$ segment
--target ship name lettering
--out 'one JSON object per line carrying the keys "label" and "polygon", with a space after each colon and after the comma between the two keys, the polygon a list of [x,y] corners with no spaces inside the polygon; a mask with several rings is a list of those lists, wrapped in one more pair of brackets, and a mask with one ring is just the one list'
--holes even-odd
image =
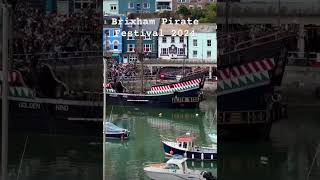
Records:
{"label": "ship name lettering", "polygon": [[19,109],[20,108],[29,109],[40,109],[40,104],[38,103],[30,103],[22,102],[18,104]]}
{"label": "ship name lettering", "polygon": [[56,110],[59,111],[68,111],[68,105],[56,105]]}

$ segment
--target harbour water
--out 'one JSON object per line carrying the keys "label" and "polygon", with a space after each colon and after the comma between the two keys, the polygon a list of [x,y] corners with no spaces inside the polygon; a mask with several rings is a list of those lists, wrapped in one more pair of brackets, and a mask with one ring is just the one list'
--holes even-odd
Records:
{"label": "harbour water", "polygon": [[[148,179],[143,172],[143,167],[148,162],[165,162],[166,160],[161,142],[159,137],[174,138],[187,132],[195,133],[197,138],[195,142],[199,145],[210,146],[212,145],[207,133],[216,133],[216,122],[212,122],[215,111],[215,98],[212,97],[202,102],[199,109],[175,109],[135,107],[120,107],[114,106],[112,113],[112,122],[120,127],[127,128],[131,131],[130,139],[122,142],[118,140],[109,140],[105,143],[106,149],[106,168],[103,169],[103,150],[102,138],[55,135],[32,135],[22,134],[10,137],[9,142],[9,171],[10,179],[16,179],[19,173],[19,180],[47,180],[51,179],[68,180],[101,179],[104,170],[108,180],[143,179]],[[216,162],[188,161],[188,167],[190,168],[211,171],[215,176],[217,167]],[[21,158],[26,144],[23,160],[20,167]],[[108,107],[108,115],[111,111],[111,107]]]}
{"label": "harbour water", "polygon": [[[219,143],[218,148],[219,159],[218,160],[218,176],[220,180],[235,180],[233,179],[260,180],[316,180],[320,179],[320,145],[319,147],[317,156],[315,156],[318,144],[320,143],[320,135],[319,130],[320,126],[319,121],[320,114],[319,110],[319,106],[312,106],[304,107],[300,106],[289,106],[288,113],[289,119],[279,121],[273,124],[272,130],[270,136],[270,140],[263,142]],[[311,169],[312,161],[314,161],[314,164]]]}
{"label": "harbour water", "polygon": [[[317,104],[303,107],[296,104],[288,107],[289,119],[275,122],[272,129],[269,141],[257,142],[219,143],[218,148],[219,158],[218,163],[198,162],[188,161],[188,166],[192,168],[208,170],[218,175],[219,179],[225,180],[244,179],[254,180],[258,179],[263,180],[305,180],[310,172],[309,180],[315,180],[320,179],[320,149],[317,157],[315,158],[316,149],[320,138],[318,118],[320,114]],[[216,130],[216,122],[212,122],[215,106],[215,99],[211,98],[201,104],[200,109],[192,109],[178,110],[146,108],[133,108],[113,107],[112,121],[118,125],[131,130],[131,138],[124,142],[108,140],[106,144],[106,174],[108,180],[143,179],[148,179],[143,172],[143,166],[148,162],[165,162],[165,158],[160,141],[160,135],[171,138],[191,130],[198,135],[197,144],[211,145],[207,133]],[[51,180],[55,179],[68,180],[74,180],[102,179],[103,168],[102,138],[96,138],[73,136],[51,135],[29,135],[21,167],[18,180]],[[17,179],[20,161],[27,135],[23,134],[9,137],[9,171],[10,179]],[[310,170],[313,159],[315,163]],[[110,113],[110,107],[107,112]]]}

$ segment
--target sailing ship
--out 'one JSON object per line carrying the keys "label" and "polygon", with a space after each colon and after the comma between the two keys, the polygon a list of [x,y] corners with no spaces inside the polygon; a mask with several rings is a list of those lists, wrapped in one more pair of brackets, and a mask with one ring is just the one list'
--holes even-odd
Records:
{"label": "sailing ship", "polygon": [[197,107],[202,99],[202,95],[201,90],[204,84],[204,77],[202,78],[198,78],[190,80],[182,81],[170,84],[158,85],[152,86],[150,90],[149,90],[144,93],[127,93],[120,90],[124,88],[117,88],[114,84],[110,83],[106,85],[108,87],[107,92],[107,103],[112,105],[133,106],[141,105],[146,106],[169,107],[169,108],[186,107],[184,108],[191,107]]}
{"label": "sailing ship", "polygon": [[219,139],[268,139],[271,128],[273,122],[282,118],[282,109],[281,94],[277,90],[281,83],[287,60],[287,51],[286,47],[289,41],[295,37],[295,33],[282,30],[276,30],[255,38],[238,42],[237,44],[230,46],[232,40],[240,36],[251,37],[247,35],[243,35],[244,32],[223,34],[218,37],[219,46],[218,65],[218,76],[217,99],[218,106],[217,126]]}
{"label": "sailing ship", "polygon": [[[144,57],[147,55],[143,48],[143,41],[142,36],[136,36],[136,43],[134,51],[131,55],[137,57],[136,68],[137,71],[140,71],[140,76],[138,80],[141,83],[137,86],[140,86],[140,91],[129,90],[123,86],[123,83],[117,77],[113,77],[113,82],[107,82],[102,85],[107,89],[107,104],[111,105],[132,106],[153,106],[173,108],[181,107],[188,108],[188,107],[192,108],[197,107],[202,99],[202,89],[204,85],[205,77],[202,73],[201,76],[193,76],[189,78],[182,78],[179,82],[164,84],[156,85],[152,86],[148,89],[145,88]],[[110,46],[109,37],[105,37],[106,51],[104,54],[106,63],[107,63],[105,72],[107,76],[107,80],[109,80],[109,76],[108,67],[113,67],[108,65],[112,58],[112,51],[110,50]],[[142,25],[136,25],[134,28],[139,31],[142,29]],[[141,14],[139,14],[140,18],[141,20]]]}

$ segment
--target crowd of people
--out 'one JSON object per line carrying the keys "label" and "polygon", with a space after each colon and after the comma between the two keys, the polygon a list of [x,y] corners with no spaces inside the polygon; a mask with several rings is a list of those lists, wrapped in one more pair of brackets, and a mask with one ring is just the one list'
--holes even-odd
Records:
{"label": "crowd of people", "polygon": [[110,72],[109,77],[113,77],[113,79],[120,80],[121,80],[126,77],[135,77],[137,74],[137,69],[134,64],[129,63],[125,64],[119,63],[115,60],[114,59],[111,63]]}
{"label": "crowd of people", "polygon": [[231,50],[232,51],[243,43],[251,40],[255,40],[259,38],[270,34],[277,31],[275,30],[277,29],[273,28],[264,26],[254,25],[248,25],[250,26],[241,27],[237,27],[234,29],[230,29],[230,33],[219,33],[218,36],[218,48],[220,53],[227,52]]}
{"label": "crowd of people", "polygon": [[42,10],[28,7],[27,1],[19,1],[15,7],[13,15],[13,35],[14,39],[13,44],[13,54],[26,54],[49,53],[63,52],[86,51],[91,51],[100,50],[100,33],[102,25],[100,19],[101,14],[95,12],[95,9],[91,8],[85,9],[80,12],[72,13],[65,15],[61,15],[54,13],[47,14]]}

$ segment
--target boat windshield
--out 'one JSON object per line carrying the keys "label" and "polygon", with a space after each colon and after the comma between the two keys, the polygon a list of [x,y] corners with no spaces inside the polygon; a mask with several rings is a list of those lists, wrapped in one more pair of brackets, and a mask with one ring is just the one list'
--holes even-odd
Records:
{"label": "boat windshield", "polygon": [[106,131],[109,132],[118,132],[125,131],[125,129],[119,127],[110,122],[106,122]]}
{"label": "boat windshield", "polygon": [[178,165],[174,164],[166,164],[165,169],[179,169]]}

